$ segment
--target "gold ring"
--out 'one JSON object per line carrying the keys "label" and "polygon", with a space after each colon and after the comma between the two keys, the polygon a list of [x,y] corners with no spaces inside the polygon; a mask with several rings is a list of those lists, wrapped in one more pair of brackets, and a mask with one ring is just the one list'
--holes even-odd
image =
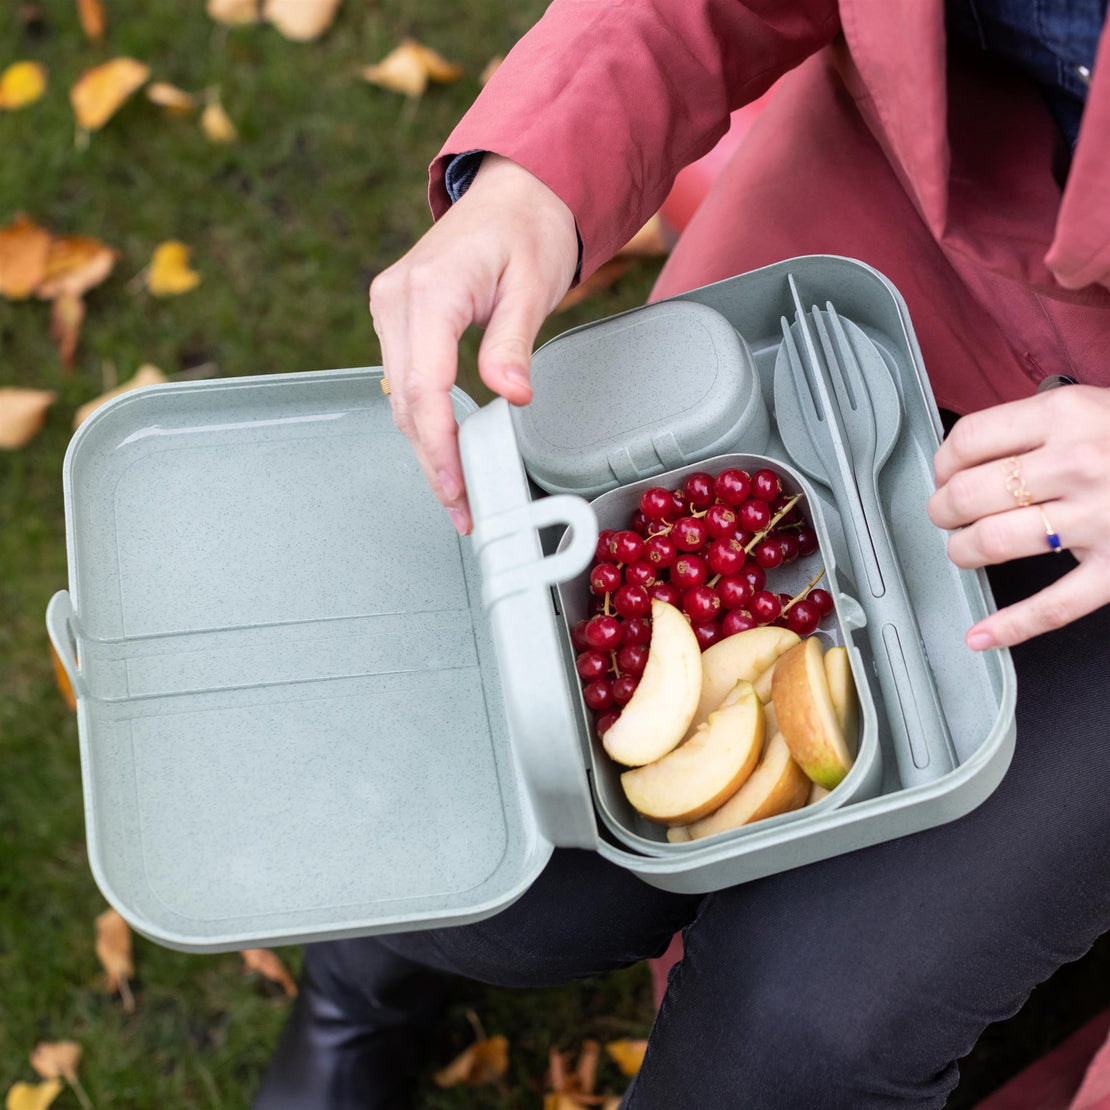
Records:
{"label": "gold ring", "polygon": [[1059,536],[1053,528],[1044,510],[1038,504],[1037,509],[1040,514],[1045,529],[1046,537],[1046,541],[1051,551],[1055,553],[1059,553],[1063,550],[1063,546]]}
{"label": "gold ring", "polygon": [[1011,456],[1002,463],[1007,471],[1006,488],[1013,496],[1019,508],[1026,508],[1033,504],[1035,498],[1029,493],[1022,476],[1022,465],[1020,459],[1016,456]]}
{"label": "gold ring", "polygon": [[384,395],[389,396],[391,393],[391,385],[388,377],[383,374],[380,383],[381,390]]}

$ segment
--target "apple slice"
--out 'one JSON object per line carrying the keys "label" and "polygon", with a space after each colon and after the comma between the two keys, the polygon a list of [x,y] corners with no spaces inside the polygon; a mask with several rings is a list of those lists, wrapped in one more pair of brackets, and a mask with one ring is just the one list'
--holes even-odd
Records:
{"label": "apple slice", "polygon": [[781,732],[795,760],[813,781],[830,790],[842,781],[853,761],[834,710],[823,659],[823,645],[817,637],[809,637],[783,655],[776,663],[772,686],[772,693]]}
{"label": "apple slice", "polygon": [[691,726],[695,729],[703,723],[740,679],[752,683],[786,651],[800,642],[797,634],[787,629],[770,626],[765,626],[737,633],[720,641],[705,651],[702,657],[702,684],[697,709]]}
{"label": "apple slice", "polygon": [[631,804],[648,819],[667,824],[685,824],[706,816],[727,801],[751,774],[762,753],[765,725],[763,708],[749,681],[740,681],[720,705],[686,742],[659,760],[623,773],[620,781]]}
{"label": "apple slice", "polygon": [[814,782],[811,782],[809,794],[807,798],[806,805],[812,804],[830,793],[830,791]]}
{"label": "apple slice", "polygon": [[702,681],[701,650],[691,626],[677,608],[653,598],[651,608],[652,632],[647,661],[638,686],[618,719],[601,738],[607,755],[619,763],[629,766],[640,766],[657,760],[677,746],[685,735],[698,704]]}
{"label": "apple slice", "polygon": [[805,804],[811,783],[793,758],[781,732],[774,732],[761,760],[749,778],[732,797],[714,813],[688,826],[686,831],[691,839],[698,839],[796,809]]}
{"label": "apple slice", "polygon": [[687,826],[682,825],[672,826],[667,829],[667,840],[671,843],[688,843],[693,839]]}
{"label": "apple slice", "polygon": [[824,665],[834,712],[842,733],[850,751],[855,752],[858,746],[858,700],[847,652],[843,646],[829,648],[824,657]]}

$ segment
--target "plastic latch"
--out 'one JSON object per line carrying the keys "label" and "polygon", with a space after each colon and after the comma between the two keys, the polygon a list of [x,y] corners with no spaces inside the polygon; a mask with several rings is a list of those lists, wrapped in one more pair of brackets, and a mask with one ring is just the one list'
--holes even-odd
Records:
{"label": "plastic latch", "polygon": [[49,637],[57,653],[66,674],[75,693],[83,695],[87,693],[83,676],[78,667],[76,651],[76,641],[73,630],[76,617],[70,596],[65,589],[54,594],[49,603],[46,613],[46,624]]}
{"label": "plastic latch", "polygon": [[586,501],[573,495],[553,495],[485,518],[475,524],[472,538],[476,552],[480,553],[489,544],[527,530],[562,524],[572,530],[567,545],[554,554],[520,563],[487,576],[483,586],[483,602],[488,609],[506,597],[537,587],[548,587],[572,577],[585,568],[594,556],[598,537],[597,517]]}

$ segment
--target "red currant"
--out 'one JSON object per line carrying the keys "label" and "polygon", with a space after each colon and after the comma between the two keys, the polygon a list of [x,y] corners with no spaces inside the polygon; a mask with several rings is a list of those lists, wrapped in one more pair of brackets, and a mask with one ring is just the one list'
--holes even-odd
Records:
{"label": "red currant", "polygon": [[704,560],[697,555],[684,553],[676,559],[671,571],[671,582],[681,590],[693,588],[704,584],[708,577],[708,569]]}
{"label": "red currant", "polygon": [[815,552],[818,547],[818,539],[815,530],[808,524],[797,530],[796,537],[800,556],[807,556]]}
{"label": "red currant", "polygon": [[813,588],[807,595],[807,600],[813,603],[818,608],[821,618],[828,615],[834,610],[834,603],[831,594],[826,590],[819,588]]}
{"label": "red currant", "polygon": [[714,483],[716,496],[723,503],[727,505],[738,505],[747,500],[751,492],[751,480],[747,472],[737,469],[726,469],[718,474]]}
{"label": "red currant", "polygon": [[628,673],[612,681],[612,693],[613,701],[619,706],[625,706],[634,694],[639,682],[639,677]]}
{"label": "red currant", "polygon": [[761,590],[754,595],[750,604],[750,613],[759,624],[770,624],[780,616],[782,606],[776,594],[766,590]]}
{"label": "red currant", "polygon": [[691,508],[698,510],[705,509],[713,503],[715,495],[714,480],[710,474],[703,472],[697,472],[686,477],[683,487],[683,492]]}
{"label": "red currant", "polygon": [[641,617],[634,617],[623,622],[621,629],[621,643],[626,646],[645,646],[650,643],[651,635],[651,625],[649,619]]}
{"label": "red currant", "polygon": [[695,624],[713,620],[718,616],[721,608],[721,601],[715,591],[710,587],[703,585],[687,590],[683,598],[683,608],[690,619]]}
{"label": "red currant", "polygon": [[709,546],[706,553],[706,561],[710,570],[715,574],[726,575],[738,573],[744,565],[746,558],[743,546],[734,539],[716,539]]}
{"label": "red currant", "polygon": [[788,615],[784,612],[787,606],[791,604],[793,599],[789,594],[783,593],[778,593],[777,595],[780,609],[778,617],[774,621],[774,625],[785,628],[788,627]]}
{"label": "red currant", "polygon": [[717,504],[711,506],[707,511],[704,520],[709,535],[714,538],[721,538],[732,537],[737,527],[738,519],[735,509],[723,504]]}
{"label": "red currant", "polygon": [[727,637],[759,626],[759,624],[747,609],[735,609],[726,613],[721,623],[723,636]]}
{"label": "red currant", "polygon": [[576,653],[580,653],[589,649],[589,644],[585,637],[585,630],[588,622],[585,620],[579,620],[572,628],[570,633],[572,645]]}
{"label": "red currant", "polygon": [[788,628],[800,636],[806,636],[813,632],[818,626],[821,616],[820,612],[815,604],[803,598],[794,603],[786,615]]}
{"label": "red currant", "polygon": [[601,714],[597,717],[596,726],[596,731],[599,738],[603,737],[606,732],[616,723],[620,716],[620,710],[612,710]]}
{"label": "red currant", "polygon": [[649,522],[648,518],[640,511],[636,510],[631,515],[629,523],[629,528],[642,537],[646,535]]}
{"label": "red currant", "polygon": [[779,539],[768,537],[758,543],[754,549],[753,554],[758,564],[765,569],[772,569],[781,565],[783,561],[783,554]]}
{"label": "red currant", "polygon": [[753,541],[755,534],[752,532],[738,527],[735,531],[733,537],[746,549],[749,544]]}
{"label": "red currant", "polygon": [[619,670],[624,673],[636,675],[641,675],[645,667],[648,655],[648,647],[642,644],[626,644],[616,653],[616,663]]}
{"label": "red currant", "polygon": [[576,669],[581,678],[587,682],[602,677],[607,673],[610,664],[608,656],[600,651],[592,650],[586,650],[578,656],[576,662]]}
{"label": "red currant", "polygon": [[634,532],[628,530],[615,533],[610,542],[610,550],[616,562],[623,564],[627,564],[639,561],[642,556],[644,544],[644,540]]}
{"label": "red currant", "polygon": [[703,652],[724,637],[724,633],[721,622],[713,621],[692,624],[692,628],[700,647]]}
{"label": "red currant", "polygon": [[656,569],[649,561],[642,561],[626,566],[624,573],[624,580],[627,585],[634,586],[646,587],[652,584],[657,580]]}
{"label": "red currant", "polygon": [[784,563],[789,563],[794,561],[798,556],[799,552],[797,538],[792,532],[782,532],[774,534],[774,538],[778,540],[781,548]]}
{"label": "red currant", "polygon": [[770,509],[766,502],[759,500],[753,499],[745,502],[739,507],[738,516],[740,526],[749,532],[758,533],[766,528],[770,520]]}
{"label": "red currant", "polygon": [[625,585],[615,592],[612,600],[613,606],[619,616],[624,618],[645,617],[650,611],[650,599],[645,588],[641,586],[631,585]]}
{"label": "red currant", "polygon": [[722,607],[728,610],[738,609],[749,602],[754,592],[750,582],[740,574],[722,576],[717,583],[715,588],[721,601]]}
{"label": "red currant", "polygon": [[606,563],[611,563],[615,561],[610,545],[616,534],[615,530],[608,529],[600,531],[595,556],[597,562]]}
{"label": "red currant", "polygon": [[653,535],[644,544],[644,559],[659,569],[667,568],[674,562],[678,549],[673,539],[668,535]]}
{"label": "red currant", "polygon": [[677,547],[684,551],[695,551],[704,546],[709,537],[708,529],[703,519],[692,517],[683,517],[675,522],[671,535]]}
{"label": "red currant", "polygon": [[[789,494],[781,493],[770,504],[771,512],[773,517],[778,517],[780,524],[786,524],[795,522],[798,518],[798,511],[797,504],[791,507],[788,511],[784,511],[791,498]],[[784,515],[779,516],[780,512]]]}
{"label": "red currant", "polygon": [[612,563],[601,563],[594,567],[590,575],[590,588],[594,594],[603,595],[618,589],[622,582],[622,575],[620,569]]}
{"label": "red currant", "polygon": [[620,623],[614,616],[595,616],[589,622],[585,631],[585,637],[590,647],[600,651],[606,651],[613,650],[620,643],[622,634]]}
{"label": "red currant", "polygon": [[672,494],[672,510],[668,515],[668,519],[673,520],[689,514],[689,505],[683,493],[676,489]]}
{"label": "red currant", "polygon": [[661,487],[650,487],[641,494],[639,505],[641,513],[650,521],[661,521],[673,508],[673,499],[670,491]]}
{"label": "red currant", "polygon": [[601,711],[609,708],[614,704],[612,680],[603,678],[589,682],[584,688],[584,699],[589,707],[595,711]]}
{"label": "red currant", "polygon": [[658,582],[648,588],[649,596],[653,599],[669,604],[677,608],[681,608],[681,592],[674,584],[667,582]]}
{"label": "red currant", "polygon": [[770,503],[780,494],[780,483],[778,475],[772,469],[761,469],[752,476],[752,496],[764,502]]}
{"label": "red currant", "polygon": [[756,593],[764,589],[766,582],[766,575],[764,570],[756,563],[748,562],[740,572],[741,577],[745,578],[751,587],[752,593]]}

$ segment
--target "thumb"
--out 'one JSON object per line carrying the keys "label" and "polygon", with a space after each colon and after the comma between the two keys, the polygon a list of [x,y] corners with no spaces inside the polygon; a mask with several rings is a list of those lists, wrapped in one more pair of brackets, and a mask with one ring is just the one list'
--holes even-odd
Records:
{"label": "thumb", "polygon": [[480,377],[489,388],[515,404],[525,404],[533,398],[530,382],[530,358],[535,339],[547,313],[544,302],[530,295],[525,288],[506,292],[493,309],[478,351],[478,366]]}

